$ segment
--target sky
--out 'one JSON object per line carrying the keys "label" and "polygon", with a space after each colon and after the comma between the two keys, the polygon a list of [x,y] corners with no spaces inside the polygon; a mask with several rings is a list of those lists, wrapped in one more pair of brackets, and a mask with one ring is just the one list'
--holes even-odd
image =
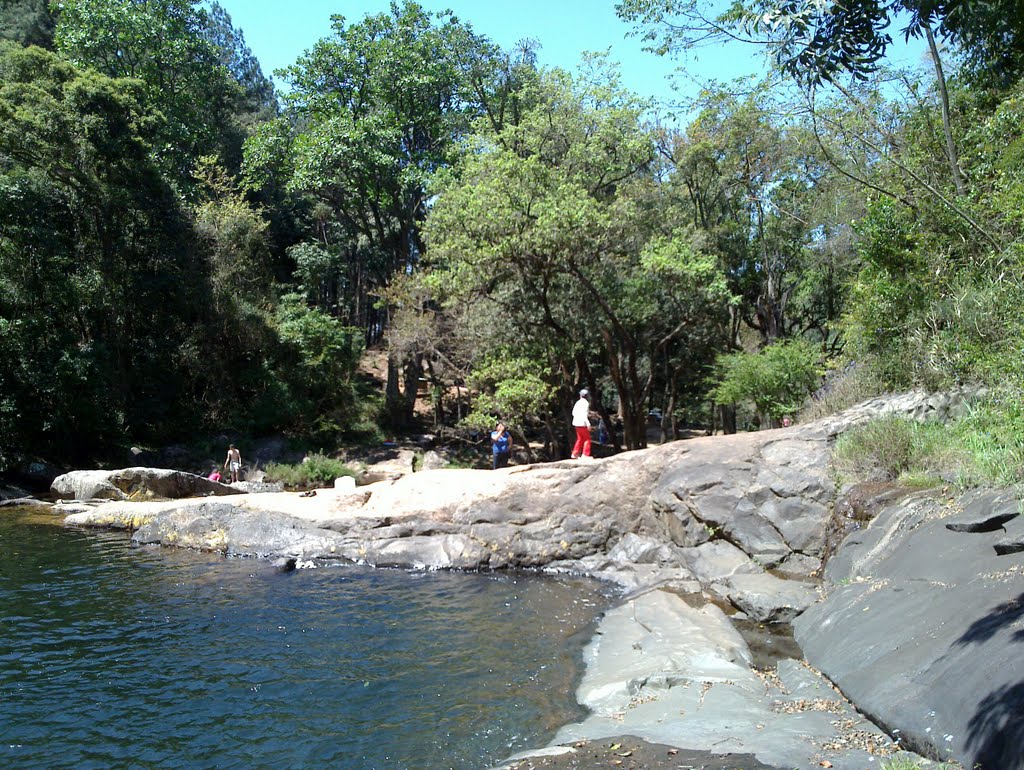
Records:
{"label": "sky", "polygon": [[[673,91],[666,80],[677,64],[670,60],[642,50],[642,41],[626,37],[632,28],[615,15],[615,0],[518,0],[506,3],[493,0],[418,0],[426,10],[434,12],[449,9],[476,31],[506,49],[527,38],[539,41],[538,61],[542,65],[575,70],[582,52],[610,50],[610,58],[621,65],[622,85],[639,95],[673,103],[687,99]],[[331,34],[331,15],[340,14],[352,25],[368,14],[388,11],[390,0],[296,0],[284,11],[279,0],[218,0],[231,16],[234,26],[241,29],[248,45],[269,77],[276,70],[291,65],[318,40]],[[752,53],[741,49],[713,54],[700,66],[719,80],[726,80],[763,69]],[[687,82],[687,88],[695,94],[697,87]]]}
{"label": "sky", "polygon": [[[753,46],[737,42],[700,50],[699,59],[686,63],[690,74],[676,79],[677,89],[671,86],[668,79],[679,63],[643,50],[643,42],[628,35],[633,29],[615,15],[615,0],[518,0],[506,3],[493,0],[418,0],[427,11],[452,10],[461,21],[468,22],[477,34],[482,34],[504,48],[510,48],[522,39],[531,38],[539,42],[538,60],[541,65],[576,70],[582,51],[610,51],[610,58],[621,65],[622,86],[644,97],[652,97],[681,114],[687,113],[702,84],[712,79],[722,82],[764,71],[765,66]],[[388,12],[390,0],[295,0],[286,6],[278,0],[219,0],[259,61],[265,74],[272,77],[274,71],[292,64],[318,41],[332,33],[330,16],[340,13],[350,26],[369,14]],[[920,49],[902,53],[905,63],[920,59]],[[274,78],[280,88],[284,83]]]}

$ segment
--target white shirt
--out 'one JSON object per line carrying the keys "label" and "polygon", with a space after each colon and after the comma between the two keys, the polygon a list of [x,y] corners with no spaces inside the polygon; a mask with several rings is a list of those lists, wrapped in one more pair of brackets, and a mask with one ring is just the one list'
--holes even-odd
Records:
{"label": "white shirt", "polygon": [[590,423],[589,418],[589,413],[590,405],[586,398],[580,397],[572,409],[572,425],[575,427],[589,427]]}

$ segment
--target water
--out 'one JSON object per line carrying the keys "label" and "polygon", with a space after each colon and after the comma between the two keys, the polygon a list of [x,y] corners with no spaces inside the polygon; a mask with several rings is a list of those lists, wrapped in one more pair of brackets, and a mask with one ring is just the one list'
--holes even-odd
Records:
{"label": "water", "polygon": [[176,549],[132,548],[123,534],[67,531],[35,513],[0,511],[0,764],[8,768],[338,767],[346,768],[484,768],[523,748],[546,744],[560,725],[582,716],[573,698],[582,648],[609,599],[593,582],[527,576],[424,573],[332,566],[275,575],[266,561],[229,559]]}

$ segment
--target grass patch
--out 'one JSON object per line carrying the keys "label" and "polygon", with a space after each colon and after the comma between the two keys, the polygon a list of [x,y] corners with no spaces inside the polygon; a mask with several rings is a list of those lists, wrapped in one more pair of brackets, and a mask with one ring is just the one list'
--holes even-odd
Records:
{"label": "grass patch", "polygon": [[266,480],[280,482],[287,488],[306,488],[332,485],[335,479],[344,476],[357,477],[357,472],[341,461],[321,454],[310,454],[302,463],[294,464],[271,463],[266,466],[265,471]]}
{"label": "grass patch", "polygon": [[963,450],[970,459],[970,463],[965,469],[963,483],[967,487],[988,484],[1008,486],[1024,481],[1024,407],[1021,403],[1021,393],[1005,392],[995,394],[970,407],[966,416],[951,426]]}
{"label": "grass patch", "polygon": [[834,467],[838,474],[846,480],[860,481],[869,480],[894,480],[904,478],[915,478],[919,484],[928,479],[947,477],[951,470],[958,468],[961,461],[955,445],[954,436],[946,426],[936,422],[919,422],[900,415],[884,415],[847,431],[837,441],[833,458]]}
{"label": "grass patch", "polygon": [[961,419],[945,424],[933,421],[921,422],[899,415],[884,415],[848,431],[837,441],[833,458],[834,468],[841,481],[898,480],[925,486],[941,482],[952,482],[962,490],[984,485],[1001,488],[1024,482],[1024,409],[1017,394],[1004,393],[989,396],[969,407]]}

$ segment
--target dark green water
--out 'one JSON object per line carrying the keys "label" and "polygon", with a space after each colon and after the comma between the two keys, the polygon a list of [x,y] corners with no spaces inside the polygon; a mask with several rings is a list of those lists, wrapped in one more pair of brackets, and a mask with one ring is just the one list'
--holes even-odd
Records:
{"label": "dark green water", "polygon": [[581,716],[573,698],[581,649],[609,598],[590,582],[523,576],[408,572],[332,566],[275,575],[265,561],[228,559],[176,549],[132,548],[124,535],[64,530],[45,516],[0,510],[0,765],[6,768],[303,768],[484,768],[519,750],[545,744],[561,724]]}

